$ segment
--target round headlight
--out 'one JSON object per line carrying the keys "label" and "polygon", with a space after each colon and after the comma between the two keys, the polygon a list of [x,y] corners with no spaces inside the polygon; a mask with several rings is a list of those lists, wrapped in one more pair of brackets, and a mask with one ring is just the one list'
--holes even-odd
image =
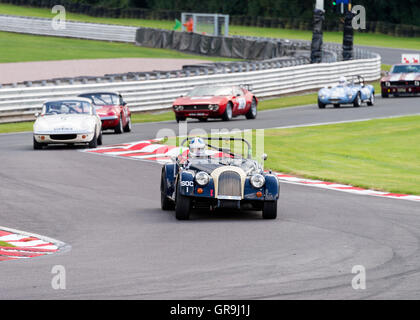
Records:
{"label": "round headlight", "polygon": [[205,172],[201,171],[196,174],[195,179],[198,185],[203,186],[207,185],[210,179],[209,175]]}
{"label": "round headlight", "polygon": [[213,111],[217,111],[219,109],[219,105],[215,104],[211,105],[209,105],[209,110]]}
{"label": "round headlight", "polygon": [[419,86],[420,85],[420,81],[416,81],[414,82],[415,86]]}
{"label": "round headlight", "polygon": [[390,87],[390,82],[386,82],[385,85],[388,87]]}
{"label": "round headlight", "polygon": [[256,174],[252,176],[250,180],[251,185],[256,188],[261,188],[265,183],[265,179],[263,175],[259,174]]}

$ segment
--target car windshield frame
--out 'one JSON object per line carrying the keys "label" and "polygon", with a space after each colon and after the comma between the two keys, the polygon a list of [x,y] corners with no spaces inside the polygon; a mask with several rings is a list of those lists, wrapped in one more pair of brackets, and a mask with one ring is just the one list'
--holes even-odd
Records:
{"label": "car windshield frame", "polygon": [[215,86],[203,86],[201,87],[197,87],[193,89],[186,94],[186,96],[191,97],[195,97],[214,96],[232,96],[233,94],[233,88],[231,87]]}
{"label": "car windshield frame", "polygon": [[70,99],[72,100],[64,100],[50,101],[46,102],[43,106],[41,115],[45,116],[54,115],[61,115],[78,114],[91,115],[94,113],[92,105],[90,102],[81,100],[76,100]]}
{"label": "car windshield frame", "polygon": [[394,65],[391,70],[390,73],[420,73],[420,64],[409,64],[405,65]]}

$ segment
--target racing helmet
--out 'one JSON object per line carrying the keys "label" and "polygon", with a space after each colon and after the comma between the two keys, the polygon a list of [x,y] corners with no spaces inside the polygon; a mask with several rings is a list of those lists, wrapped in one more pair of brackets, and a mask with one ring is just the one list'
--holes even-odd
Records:
{"label": "racing helmet", "polygon": [[195,137],[197,138],[194,138],[190,141],[189,148],[191,156],[196,157],[200,157],[205,156],[206,146],[202,138]]}
{"label": "racing helmet", "polygon": [[347,85],[347,81],[346,77],[342,76],[341,76],[339,80],[339,84],[340,86],[344,86]]}

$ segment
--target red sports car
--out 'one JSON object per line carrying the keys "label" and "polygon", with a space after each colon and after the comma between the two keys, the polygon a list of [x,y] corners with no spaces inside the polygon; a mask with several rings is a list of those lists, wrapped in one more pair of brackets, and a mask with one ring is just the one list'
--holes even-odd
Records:
{"label": "red sports car", "polygon": [[392,67],[390,72],[386,76],[381,79],[381,92],[383,98],[387,98],[391,95],[395,96],[404,95],[415,95],[420,93],[420,64],[397,64]]}
{"label": "red sports car", "polygon": [[220,118],[227,122],[237,116],[244,115],[248,119],[255,119],[257,115],[257,110],[258,100],[252,92],[250,92],[248,86],[224,86],[213,85],[209,86],[203,86],[197,87],[190,91],[186,96],[182,96],[173,103],[173,108],[177,122],[186,120],[186,118],[195,118],[205,122],[208,118]]}
{"label": "red sports car", "polygon": [[102,130],[113,130],[119,134],[123,132],[130,132],[132,127],[131,120],[131,113],[127,104],[122,98],[121,94],[114,92],[95,92],[91,93],[85,93],[78,96],[83,97],[90,99],[95,107],[97,113],[101,119],[102,123]]}

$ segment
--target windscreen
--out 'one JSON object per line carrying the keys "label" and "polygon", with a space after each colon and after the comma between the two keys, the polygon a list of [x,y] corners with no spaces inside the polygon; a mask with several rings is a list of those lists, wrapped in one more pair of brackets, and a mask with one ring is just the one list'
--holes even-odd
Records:
{"label": "windscreen", "polygon": [[232,95],[232,89],[231,87],[211,86],[208,86],[204,87],[199,87],[195,88],[188,93],[187,96],[193,97],[214,96],[228,96]]}
{"label": "windscreen", "polygon": [[91,110],[92,108],[90,103],[84,101],[68,100],[64,100],[62,101],[55,101],[46,103],[43,108],[43,115],[47,115],[68,114],[92,114]]}
{"label": "windscreen", "polygon": [[119,103],[119,96],[115,94],[109,93],[94,93],[90,94],[86,94],[80,95],[86,98],[91,99],[94,105],[98,106],[111,105],[118,105]]}
{"label": "windscreen", "polygon": [[391,73],[420,73],[420,65],[397,65],[392,68]]}

